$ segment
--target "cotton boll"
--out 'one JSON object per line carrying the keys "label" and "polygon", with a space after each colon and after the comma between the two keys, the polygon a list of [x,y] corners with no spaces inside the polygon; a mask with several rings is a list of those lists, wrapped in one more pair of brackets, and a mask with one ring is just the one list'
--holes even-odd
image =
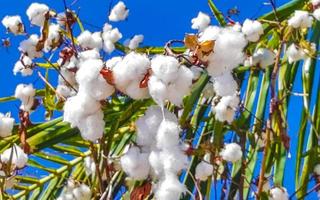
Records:
{"label": "cotton boll", "polygon": [[43,53],[41,51],[37,51],[36,46],[37,45],[39,41],[39,37],[35,34],[32,34],[29,38],[20,42],[19,49],[18,47],[19,51],[20,51],[26,54],[30,57],[30,59],[42,57]]}
{"label": "cotton boll", "polygon": [[225,144],[224,148],[220,153],[220,154],[222,158],[223,159],[230,162],[235,162],[241,159],[242,157],[242,151],[240,145],[239,145],[236,143],[228,143],[230,144]]}
{"label": "cotton boll", "polygon": [[8,115],[2,115],[4,114],[0,113],[0,137],[6,137],[11,135],[12,134],[12,130],[14,125],[14,120],[15,122],[14,118],[11,118],[10,115],[6,114]]}
{"label": "cotton boll", "polygon": [[[76,94],[74,90],[71,88],[65,85],[58,85],[56,89],[56,92],[62,96],[66,98],[73,96]],[[59,96],[56,97],[60,98]]]}
{"label": "cotton boll", "polygon": [[82,183],[79,187],[75,188],[72,192],[73,195],[76,200],[90,200],[92,195],[92,193],[90,189],[87,185],[83,184]]}
{"label": "cotton boll", "polygon": [[161,177],[159,176],[163,175],[164,171],[163,161],[161,155],[161,151],[151,151],[148,158],[150,165],[154,174],[158,177]]}
{"label": "cotton boll", "polygon": [[97,112],[82,119],[78,125],[81,135],[85,140],[90,140],[88,141],[94,142],[102,137],[103,135],[105,124],[103,117],[104,116],[102,111],[101,110],[97,111]]}
{"label": "cotton boll", "polygon": [[180,199],[181,195],[186,192],[187,189],[186,188],[181,182],[180,184],[178,177],[175,175],[168,175],[166,176],[165,176],[164,180],[161,180],[155,192],[155,198],[158,200],[176,200]]}
{"label": "cotton boll", "polygon": [[7,30],[9,32],[13,33],[15,35],[23,34],[24,32],[24,26],[23,24],[20,16],[16,15],[17,16],[6,16],[2,19],[2,23],[3,25]]}
{"label": "cotton boll", "polygon": [[155,76],[151,76],[148,82],[148,86],[149,92],[151,96],[158,105],[163,106],[164,104],[164,102],[167,96],[167,86],[160,80],[156,77]]}
{"label": "cotton boll", "polygon": [[165,172],[178,173],[182,170],[187,168],[189,164],[189,161],[187,156],[182,150],[181,146],[175,146],[167,149],[163,149],[161,152],[161,159],[163,163],[163,167]]}
{"label": "cotton boll", "polygon": [[270,191],[271,200],[288,200],[289,198],[289,196],[287,192],[286,188],[282,187],[281,188],[277,187],[273,188]]}
{"label": "cotton boll", "polygon": [[92,49],[96,48],[97,49],[101,49],[102,47],[102,42],[101,33],[99,32],[91,33],[90,31],[86,30],[80,34],[77,38],[77,40],[80,46],[84,49]]}
{"label": "cotton boll", "polygon": [[179,67],[179,63],[177,59],[173,57],[169,56],[161,55],[157,55],[152,59],[151,64],[152,71],[154,76],[158,77],[161,80],[166,84],[167,84],[174,81],[178,76]]}
{"label": "cotton boll", "polygon": [[237,95],[233,95],[231,96],[223,96],[220,100],[220,101],[217,105],[213,105],[212,110],[215,115],[215,118],[220,121],[222,122],[226,121],[230,124],[233,120],[235,115],[235,110],[237,109],[239,102],[240,101],[238,96]]}
{"label": "cotton boll", "polygon": [[27,85],[23,84],[18,84],[15,91],[15,97],[21,100],[22,104],[20,108],[21,109],[25,111],[30,111],[34,103],[35,89],[34,89],[32,84]]}
{"label": "cotton boll", "polygon": [[112,29],[112,26],[108,24],[105,24],[103,30],[102,34],[103,44],[103,50],[108,53],[111,53],[115,48],[114,42],[115,43],[122,38],[122,34],[120,32],[117,28]]}
{"label": "cotton boll", "polygon": [[208,26],[208,27],[204,29],[204,31],[200,33],[199,37],[199,41],[202,42],[210,40],[216,40],[218,37],[222,29],[223,28],[221,28],[217,26]]}
{"label": "cotton boll", "polygon": [[212,175],[213,171],[213,165],[209,164],[208,162],[202,161],[196,166],[195,173],[195,178],[199,180],[203,181],[207,180],[208,177]]}
{"label": "cotton boll", "polygon": [[142,41],[144,40],[144,36],[140,34],[141,35],[136,35],[129,41],[128,45],[129,49],[133,50],[137,48]]}
{"label": "cotton boll", "polygon": [[109,16],[109,20],[115,22],[121,21],[126,19],[128,17],[129,11],[126,7],[126,5],[121,1],[119,1],[112,9]]}
{"label": "cotton boll", "polygon": [[136,180],[142,180],[147,178],[150,170],[150,165],[148,161],[148,156],[150,156],[146,153],[141,153],[138,147],[131,147],[126,154],[122,156],[120,160],[121,166],[124,172],[130,177]]}
{"label": "cotton boll", "polygon": [[[78,54],[79,59],[79,63],[83,62],[90,59],[100,59],[100,54],[98,49],[94,48],[94,49],[83,51]],[[80,65],[79,67],[81,67]]]}
{"label": "cotton boll", "polygon": [[247,39],[252,42],[257,42],[262,34],[263,34],[263,29],[262,24],[258,21],[253,21],[249,19],[246,19],[243,24],[242,28],[242,32],[245,34]]}
{"label": "cotton boll", "polygon": [[316,8],[318,9],[314,10],[312,15],[313,15],[316,20],[320,21],[320,8]]}
{"label": "cotton boll", "polygon": [[43,26],[45,19],[45,14],[49,11],[49,7],[47,5],[38,3],[32,3],[27,10],[26,13],[31,23],[31,24],[39,26]]}
{"label": "cotton boll", "polygon": [[14,67],[13,72],[15,76],[18,72],[20,72],[22,76],[27,76],[32,75],[33,72],[32,67],[33,69],[33,64],[31,58],[27,56],[23,56],[19,61],[17,61]]}
{"label": "cotton boll", "polygon": [[237,83],[234,79],[231,73],[224,73],[223,75],[219,76],[213,78],[214,82],[213,87],[214,85],[214,90],[218,96],[227,96],[235,94],[238,88],[238,84]]}
{"label": "cotton boll", "polygon": [[62,41],[62,34],[60,30],[60,26],[57,24],[50,24],[49,29],[48,36],[45,42],[44,50],[45,52],[49,52],[51,50],[55,49],[60,46],[60,45]]}
{"label": "cotton boll", "polygon": [[273,64],[274,64],[276,56],[274,52],[268,49],[264,48],[259,48],[253,55],[253,64],[259,64],[260,67],[264,69],[265,68]]}
{"label": "cotton boll", "polygon": [[113,69],[118,63],[122,61],[122,57],[118,56],[114,57],[113,57],[106,61],[106,64],[105,64],[107,68],[113,70]]}
{"label": "cotton boll", "polygon": [[293,27],[294,28],[307,28],[311,27],[313,20],[313,18],[311,17],[307,11],[297,10],[293,13],[295,14],[288,20],[288,25]]}
{"label": "cotton boll", "polygon": [[104,40],[103,46],[103,50],[107,53],[109,53],[109,54],[113,52],[115,48],[115,46],[113,42],[109,40]]}
{"label": "cotton boll", "polygon": [[193,80],[198,80],[200,77],[203,71],[203,69],[197,66],[191,66],[190,69],[193,75],[192,81]]}
{"label": "cotton boll", "polygon": [[133,99],[139,100],[148,98],[149,97],[150,97],[148,90],[148,88],[141,88],[139,87],[140,81],[136,80],[132,81],[131,82],[127,87],[124,92],[126,94]]}
{"label": "cotton boll", "polygon": [[157,132],[157,147],[160,149],[166,149],[171,147],[176,146],[179,144],[179,135],[180,129],[178,124],[172,121],[163,120],[161,123]]}
{"label": "cotton boll", "polygon": [[27,163],[28,159],[28,155],[24,153],[22,149],[18,146],[15,143],[12,147],[4,151],[0,156],[0,158],[1,162],[9,164],[7,163],[9,163],[13,164],[16,168],[20,169],[24,167]]}
{"label": "cotton boll", "polygon": [[199,31],[203,31],[210,23],[210,17],[206,14],[202,12],[199,12],[197,17],[192,19],[191,21],[192,23],[192,27],[190,28],[194,29],[198,29]]}
{"label": "cotton boll", "polygon": [[302,48],[297,47],[295,44],[291,44],[288,48],[286,52],[287,58],[288,56],[288,61],[290,64],[299,60],[306,58],[306,55]]}

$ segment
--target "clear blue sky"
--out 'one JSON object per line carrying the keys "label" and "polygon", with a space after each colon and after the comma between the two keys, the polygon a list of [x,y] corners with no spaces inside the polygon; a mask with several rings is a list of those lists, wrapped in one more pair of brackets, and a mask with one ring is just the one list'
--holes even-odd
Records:
{"label": "clear blue sky", "polygon": [[[112,24],[120,29],[123,35],[123,40],[131,37],[136,34],[142,34],[145,36],[144,45],[164,45],[167,40],[174,39],[182,39],[185,33],[192,32],[191,27],[191,20],[200,11],[210,14],[206,0],[162,0],[158,1],[152,0],[124,0],[127,6],[130,10],[129,17],[127,21]],[[37,88],[43,87],[43,83],[38,79],[36,74],[30,77],[22,78],[20,75],[14,76],[12,72],[13,67],[19,56],[17,48],[23,36],[15,37],[5,34],[5,30],[1,25],[0,30],[0,38],[11,37],[12,46],[8,49],[0,48],[0,97],[13,95],[16,85],[20,83],[30,83],[34,82]],[[73,5],[72,9],[78,11],[81,19],[83,20],[85,28],[94,31],[103,26],[107,19],[110,0],[79,0]],[[240,10],[240,14],[233,19],[241,22],[246,18],[257,18],[262,14],[272,10],[270,6],[264,4],[267,0],[218,0],[214,2],[225,14],[228,9],[236,7]],[[25,11],[31,2],[35,2],[30,0],[2,0],[0,3],[0,20],[6,15],[11,15],[18,14],[22,16],[23,21],[27,22]],[[292,97],[292,101],[289,110],[289,132],[291,139],[293,148],[296,144],[298,123],[294,123],[299,120],[300,115],[295,114],[301,112],[301,106],[302,101],[301,97]],[[295,149],[291,149],[292,158],[287,162],[286,171],[287,174],[285,184],[291,194],[294,190],[293,178],[294,170]],[[20,102],[12,102],[10,103],[0,104],[0,112],[6,112],[11,111],[13,116],[17,117],[17,110],[16,106]],[[63,0],[39,0],[40,3],[46,3],[50,7],[58,11],[63,11]],[[36,121],[41,119],[40,115],[44,115],[42,110],[32,114],[32,119]],[[297,83],[294,87],[294,91],[301,92],[301,80],[298,76]],[[38,28],[34,28],[27,26],[27,30],[33,32],[38,32]],[[285,0],[278,0],[276,5],[281,5],[289,1]],[[69,6],[74,0],[67,0]],[[217,23],[213,18],[212,23]],[[114,4],[118,0],[113,0]],[[52,80],[53,84],[57,80]],[[319,68],[316,72],[319,73]]]}

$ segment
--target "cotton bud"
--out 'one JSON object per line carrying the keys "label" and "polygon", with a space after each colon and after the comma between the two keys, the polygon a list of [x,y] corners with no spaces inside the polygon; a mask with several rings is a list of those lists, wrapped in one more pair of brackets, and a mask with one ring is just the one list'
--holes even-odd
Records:
{"label": "cotton bud", "polygon": [[318,8],[312,12],[314,13],[312,14],[315,19],[319,21],[320,21],[320,8]]}
{"label": "cotton bud", "polygon": [[225,160],[231,162],[236,162],[242,158],[242,151],[240,146],[236,143],[228,143],[230,144],[226,144],[220,153],[220,154],[223,160]]}
{"label": "cotton bud", "polygon": [[203,31],[210,23],[210,17],[206,14],[202,12],[199,12],[197,17],[192,19],[191,21],[192,23],[192,29],[198,29],[199,31]]}
{"label": "cotton bud", "polygon": [[223,96],[220,100],[218,104],[214,105],[213,104],[212,110],[215,115],[215,118],[220,121],[222,122],[227,121],[228,123],[232,123],[233,119],[234,119],[236,110],[238,107],[239,101],[240,101],[238,96],[237,95],[234,95],[230,96]]}
{"label": "cotton bud", "polygon": [[143,42],[144,38],[144,36],[142,35],[136,35],[128,42],[127,47],[128,45],[129,49],[133,50],[137,48],[139,45],[139,44]]}
{"label": "cotton bud", "polygon": [[249,19],[246,19],[243,24],[242,28],[242,32],[246,35],[247,40],[251,41],[252,42],[257,42],[262,34],[263,34],[263,29],[262,24],[258,21],[253,21]]}
{"label": "cotton bud", "polygon": [[282,187],[281,188],[277,187],[275,187],[271,189],[270,192],[271,200],[288,200],[289,198],[289,196],[287,192],[286,188]]}
{"label": "cotton bud", "polygon": [[1,112],[0,114],[0,137],[6,137],[12,134],[12,130],[14,125],[14,120],[15,122],[14,118],[11,118],[9,113],[5,115],[4,116]]}
{"label": "cotton bud", "polygon": [[141,153],[139,148],[137,147],[131,147],[126,154],[122,156],[120,162],[121,162],[121,166],[123,170],[126,174],[133,179],[138,180],[142,180],[147,178],[149,173],[150,167],[150,165],[148,161],[148,154],[146,153]]}
{"label": "cotton bud", "polygon": [[21,100],[22,104],[20,108],[21,109],[25,111],[30,111],[34,104],[35,89],[34,89],[32,84],[27,85],[23,84],[18,84],[15,91],[15,97]]}
{"label": "cotton bud", "polygon": [[210,164],[210,163],[203,161],[201,161],[196,167],[195,171],[195,175],[196,179],[203,181],[207,180],[208,177],[212,175],[213,171],[213,165]]}
{"label": "cotton bud", "polygon": [[7,30],[9,32],[13,33],[15,35],[23,34],[24,32],[24,26],[23,24],[20,16],[16,15],[17,16],[6,16],[2,19],[2,23],[3,25]]}
{"label": "cotton bud", "polygon": [[264,48],[260,48],[253,54],[252,63],[254,65],[260,65],[258,66],[264,69],[269,66],[273,64],[274,64],[276,56],[274,52],[268,49]]}
{"label": "cotton bud", "polygon": [[26,13],[31,23],[31,24],[39,26],[43,26],[45,19],[45,14],[49,11],[49,7],[47,5],[38,3],[32,3],[27,10]]}
{"label": "cotton bud", "polygon": [[294,44],[291,44],[288,48],[286,52],[286,56],[287,54],[289,64],[290,64],[299,60],[306,58],[306,54],[302,48],[298,47]]}
{"label": "cotton bud", "polygon": [[126,5],[121,1],[119,1],[112,9],[109,16],[109,20],[115,22],[124,20],[128,17],[129,11],[126,7]]}
{"label": "cotton bud", "polygon": [[8,164],[10,163],[15,167],[19,169],[23,168],[27,163],[28,159],[28,155],[23,152],[23,151],[18,145],[14,144],[12,147],[4,151],[0,156],[1,163],[2,162]]}
{"label": "cotton bud", "polygon": [[311,27],[313,20],[313,18],[311,17],[307,11],[297,10],[293,13],[295,14],[288,20],[288,25],[293,27],[294,28],[307,28]]}
{"label": "cotton bud", "polygon": [[24,55],[24,56],[21,57],[19,61],[17,61],[14,67],[13,72],[15,76],[18,72],[20,72],[22,76],[27,76],[32,75],[33,71],[33,64],[31,59],[30,58],[30,57]]}
{"label": "cotton bud", "polygon": [[73,189],[72,193],[74,197],[74,199],[81,200],[90,200],[92,195],[92,193],[90,189],[87,185],[83,184],[79,185],[81,186],[74,188],[76,189]]}

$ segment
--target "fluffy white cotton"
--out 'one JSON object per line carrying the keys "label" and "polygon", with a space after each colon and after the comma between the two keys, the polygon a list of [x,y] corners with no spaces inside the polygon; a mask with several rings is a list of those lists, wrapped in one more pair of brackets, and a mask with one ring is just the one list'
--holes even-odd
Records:
{"label": "fluffy white cotton", "polygon": [[[75,72],[72,71],[67,68],[64,67],[60,69],[60,74],[58,78],[58,83],[62,85],[67,85],[69,84],[73,86],[76,86],[77,84],[75,76]],[[62,77],[63,75],[63,79]]]}
{"label": "fluffy white cotton", "polygon": [[81,184],[80,186],[73,189],[72,193],[74,197],[74,199],[79,200],[90,200],[92,195],[91,189],[86,185],[85,184]]}
{"label": "fluffy white cotton", "polygon": [[202,12],[199,12],[197,17],[192,19],[191,21],[192,23],[192,27],[190,28],[195,29],[196,29],[200,31],[203,31],[210,23],[210,17],[206,14]]}
{"label": "fluffy white cotton", "polygon": [[238,96],[235,94],[236,95],[228,96],[223,96],[220,100],[216,105],[213,105],[212,110],[215,115],[215,118],[220,121],[223,122],[225,121],[229,123],[229,124],[232,123],[233,119],[234,119],[236,110],[240,101]]}
{"label": "fluffy white cotton", "polygon": [[148,156],[150,156],[146,153],[141,153],[139,148],[137,147],[131,147],[126,154],[122,156],[120,162],[121,162],[121,166],[124,172],[130,177],[136,180],[142,180],[147,178],[150,170],[150,165],[148,161]]}
{"label": "fluffy white cotton", "polygon": [[237,83],[234,79],[231,73],[224,73],[223,75],[219,76],[213,78],[214,83],[213,81],[214,90],[218,96],[227,96],[235,94],[238,88],[238,84]]}
{"label": "fluffy white cotton", "polygon": [[169,174],[171,175],[166,175],[164,179],[160,181],[155,189],[155,198],[158,200],[176,200],[180,199],[181,195],[185,193],[187,189],[186,188],[181,182],[180,184],[178,177],[175,175]]}
{"label": "fluffy white cotton", "polygon": [[87,175],[95,174],[96,168],[96,166],[93,159],[89,156],[88,156],[84,158],[84,164],[85,170]]}
{"label": "fluffy white cotton", "polygon": [[62,41],[62,35],[60,30],[60,26],[57,24],[50,24],[48,31],[48,36],[45,42],[44,49],[45,52],[47,52],[56,48],[59,47]]}
{"label": "fluffy white cotton", "polygon": [[141,35],[136,35],[129,41],[127,45],[129,48],[129,49],[133,50],[137,48],[139,45],[139,44],[143,42],[144,38],[144,36],[140,34]]}
{"label": "fluffy white cotton", "polygon": [[98,50],[102,48],[102,42],[101,32],[99,32],[91,33],[90,31],[86,30],[80,34],[77,38],[77,40],[82,49],[94,49],[94,48],[98,49]]}
{"label": "fluffy white cotton", "polygon": [[114,42],[115,43],[122,38],[122,35],[118,29],[119,28],[114,28],[113,30],[111,25],[106,23],[104,26],[102,34],[103,44],[103,50],[108,53],[111,53],[115,48]]}
{"label": "fluffy white cotton", "polygon": [[247,45],[247,41],[243,33],[232,29],[231,27],[226,28],[222,28],[214,26],[208,26],[200,36],[199,41],[215,40],[215,43],[213,51],[208,58],[208,65],[207,70],[210,76],[219,76],[226,72],[230,72],[231,70],[235,68],[244,61],[244,55],[243,48]]}
{"label": "fluffy white cotton", "polygon": [[180,64],[176,58],[169,56],[162,55],[158,55],[152,59],[151,64],[152,71],[154,75],[155,76],[161,80],[166,84],[168,84],[175,81],[174,80],[178,78],[178,72]]}
{"label": "fluffy white cotton", "polygon": [[240,145],[239,145],[236,143],[228,143],[230,144],[226,144],[220,153],[220,154],[223,160],[225,160],[231,162],[235,162],[241,159],[242,157],[242,151]]}
{"label": "fluffy white cotton", "polygon": [[317,164],[314,168],[314,172],[316,175],[320,176],[320,164]]}
{"label": "fluffy white cotton", "polygon": [[0,113],[0,137],[6,137],[12,134],[12,132],[15,120],[13,120],[15,119],[10,117],[10,114],[2,115],[4,114]]}
{"label": "fluffy white cotton", "polygon": [[82,119],[78,125],[77,125],[80,131],[82,137],[86,140],[88,140],[94,142],[101,138],[103,135],[105,124],[105,123],[103,119],[104,115],[101,109],[93,114],[90,115]]}
{"label": "fluffy white cotton", "polygon": [[57,96],[57,98],[62,98],[60,97],[63,96],[65,98],[66,98],[76,95],[76,92],[71,88],[66,85],[58,85],[56,89],[56,93],[58,93],[60,96]]}
{"label": "fluffy white cotton", "polygon": [[45,14],[49,11],[49,7],[47,5],[38,3],[32,3],[27,10],[26,13],[31,23],[31,24],[39,26],[43,26],[45,19]]}
{"label": "fluffy white cotton", "polygon": [[148,82],[148,86],[149,92],[153,99],[158,105],[163,106],[167,95],[167,88],[166,84],[156,77],[155,76],[151,76]]}
{"label": "fluffy white cotton", "polygon": [[306,55],[303,49],[299,47],[294,44],[291,44],[288,48],[286,52],[287,57],[290,64],[299,60],[306,58]]}
{"label": "fluffy white cotton", "polygon": [[11,162],[12,165],[19,169],[23,168],[27,163],[28,159],[28,155],[23,152],[23,151],[18,145],[14,144],[12,147],[4,151],[0,156],[1,163],[2,162],[9,164]]}
{"label": "fluffy white cotton", "polygon": [[33,64],[31,59],[29,58],[31,57],[26,56],[22,56],[19,61],[17,61],[13,69],[13,72],[15,76],[17,73],[21,73],[22,76],[27,76],[32,75],[33,71]]}
{"label": "fluffy white cotton", "polygon": [[24,53],[32,59],[34,58],[38,58],[42,56],[43,55],[41,51],[37,51],[36,46],[37,45],[39,41],[39,37],[35,34],[32,34],[29,38],[20,42],[19,49],[18,47],[19,51],[20,51]]}
{"label": "fluffy white cotton", "polygon": [[252,59],[252,65],[257,65],[263,69],[275,63],[276,54],[272,51],[266,48],[260,48],[254,52]]}
{"label": "fluffy white cotton", "polygon": [[263,29],[262,24],[258,21],[255,20],[253,21],[249,19],[246,19],[243,24],[242,29],[242,31],[245,35],[248,41],[255,42],[257,42],[262,34],[263,34]]}
{"label": "fluffy white cotton", "polygon": [[125,2],[119,1],[112,9],[109,16],[109,20],[115,22],[124,20],[128,17],[129,11],[126,7],[127,6],[123,3]]}
{"label": "fluffy white cotton", "polygon": [[282,187],[281,188],[277,187],[273,188],[270,191],[271,200],[288,200],[289,198],[289,196],[287,192],[286,188]]}
{"label": "fluffy white cotton", "polygon": [[313,16],[316,20],[320,21],[320,8],[318,8],[314,10],[312,16],[313,14]]}
{"label": "fluffy white cotton", "polygon": [[23,84],[18,84],[15,91],[15,97],[20,100],[21,100],[22,104],[21,103],[20,109],[24,110],[25,111],[30,111],[34,103],[34,98],[36,90],[34,89],[32,84],[27,85]]}
{"label": "fluffy white cotton", "polygon": [[313,20],[313,19],[309,14],[307,11],[297,10],[293,13],[295,14],[288,20],[288,25],[293,27],[294,28],[307,28],[311,27]]}
{"label": "fluffy white cotton", "polygon": [[195,173],[195,178],[199,180],[203,181],[207,180],[208,177],[212,175],[213,171],[213,165],[210,164],[210,163],[203,161],[202,161],[196,166]]}
{"label": "fluffy white cotton", "polygon": [[139,88],[140,83],[148,72],[150,68],[150,62],[148,58],[145,54],[141,54],[132,52],[125,56],[122,60],[115,65],[112,69],[116,87],[121,91],[129,96],[134,99],[143,99],[149,97],[148,90],[147,88]]}
{"label": "fluffy white cotton", "polygon": [[177,122],[167,120],[163,120],[160,125],[157,134],[157,147],[160,149],[165,149],[177,146],[179,143],[179,135],[180,129],[178,124],[177,123]]}
{"label": "fluffy white cotton", "polygon": [[199,79],[201,75],[204,70],[201,68],[197,66],[191,66],[190,69],[193,75],[193,80],[198,80]]}
{"label": "fluffy white cotton", "polygon": [[17,16],[6,16],[2,19],[2,23],[3,25],[7,30],[9,32],[13,33],[15,35],[23,34],[24,32],[24,26],[23,24],[20,16],[16,15]]}
{"label": "fluffy white cotton", "polygon": [[311,0],[312,5],[315,6],[319,6],[320,4],[320,0]]}

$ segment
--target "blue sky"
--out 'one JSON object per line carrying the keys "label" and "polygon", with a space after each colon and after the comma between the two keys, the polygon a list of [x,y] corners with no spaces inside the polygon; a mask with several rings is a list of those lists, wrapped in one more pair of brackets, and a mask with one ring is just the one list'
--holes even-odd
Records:
{"label": "blue sky", "polygon": [[[129,17],[127,21],[112,24],[120,29],[123,35],[123,39],[129,38],[136,34],[142,34],[145,36],[144,45],[156,45],[163,46],[169,39],[182,39],[187,32],[194,32],[191,28],[191,20],[200,11],[210,14],[206,0],[163,0],[159,1],[145,0],[124,0],[127,6],[130,10]],[[0,30],[0,37],[5,38],[10,37],[12,45],[9,49],[0,47],[0,97],[13,95],[16,85],[20,83],[35,83],[36,87],[43,87],[43,83],[37,77],[36,73],[30,77],[24,78],[19,75],[13,76],[12,69],[19,56],[16,50],[23,36],[15,37],[5,34],[5,30],[1,25]],[[78,0],[71,8],[77,11],[84,24],[85,28],[94,31],[99,30],[107,20],[110,0]],[[228,9],[236,7],[240,10],[240,14],[233,19],[241,22],[246,18],[256,18],[265,13],[271,10],[270,6],[264,4],[267,0],[219,0],[214,1],[224,14]],[[11,0],[9,1],[0,1],[0,20],[6,15],[11,15],[18,14],[22,16],[23,21],[27,22],[25,11],[31,2],[35,2],[28,0]],[[300,115],[295,114],[301,112],[301,106],[302,101],[301,97],[292,97],[292,101],[289,108],[289,133],[292,141],[291,146],[295,147],[297,136],[298,123],[294,123],[299,120]],[[294,172],[292,165],[294,167],[295,149],[291,149],[292,158],[287,161],[285,186],[289,189],[289,193],[293,192],[294,188],[292,176]],[[16,106],[20,102],[11,102],[9,103],[0,104],[0,112],[12,112],[13,116],[17,116],[17,110]],[[58,12],[63,11],[63,0],[40,0],[36,2],[45,3]],[[294,87],[294,92],[301,92],[301,78],[297,77],[296,83]],[[40,120],[44,110],[41,110],[36,113],[32,114],[32,119],[36,121]],[[38,28],[27,26],[27,30],[33,32],[38,32]],[[283,0],[278,0],[276,5],[281,5],[289,1]],[[74,0],[67,0],[69,6]],[[217,23],[213,18],[212,23]],[[55,78],[51,82],[56,83]],[[113,0],[113,4],[118,1]],[[319,73],[319,68],[316,72]]]}

